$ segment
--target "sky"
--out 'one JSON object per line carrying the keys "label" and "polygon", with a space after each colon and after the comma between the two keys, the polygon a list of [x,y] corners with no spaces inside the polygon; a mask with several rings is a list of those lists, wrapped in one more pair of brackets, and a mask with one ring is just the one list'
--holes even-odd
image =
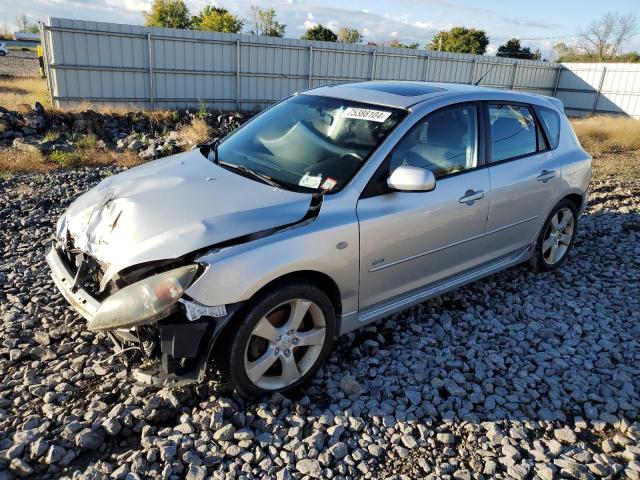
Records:
{"label": "sky", "polygon": [[[383,44],[395,39],[406,44],[417,41],[422,49],[437,31],[457,26],[473,27],[485,30],[490,38],[489,54],[495,53],[500,45],[510,38],[519,37],[522,45],[540,49],[545,57],[550,57],[553,45],[559,42],[572,43],[578,30],[608,12],[637,13],[640,21],[640,0],[542,0],[518,2],[511,0],[389,0],[275,0],[268,2],[252,0],[184,0],[194,14],[207,4],[221,6],[246,19],[250,6],[273,7],[277,12],[279,21],[287,26],[285,37],[299,38],[307,28],[319,23],[336,31],[342,26],[358,28],[364,34],[365,40]],[[0,0],[0,19],[12,32],[15,28],[17,16],[24,12],[31,20],[44,20],[50,16],[121,23],[143,24],[144,20],[143,12],[148,9],[152,0],[22,0]],[[640,50],[640,32],[625,46],[625,50]]]}

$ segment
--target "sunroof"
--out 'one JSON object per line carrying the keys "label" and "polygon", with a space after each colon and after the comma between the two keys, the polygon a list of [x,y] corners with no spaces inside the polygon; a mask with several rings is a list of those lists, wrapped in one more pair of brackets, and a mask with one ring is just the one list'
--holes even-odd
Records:
{"label": "sunroof", "polygon": [[394,82],[375,81],[371,82],[363,82],[350,84],[346,85],[350,88],[355,88],[378,91],[404,96],[417,96],[436,92],[445,90],[444,89],[428,85],[424,83],[412,82]]}

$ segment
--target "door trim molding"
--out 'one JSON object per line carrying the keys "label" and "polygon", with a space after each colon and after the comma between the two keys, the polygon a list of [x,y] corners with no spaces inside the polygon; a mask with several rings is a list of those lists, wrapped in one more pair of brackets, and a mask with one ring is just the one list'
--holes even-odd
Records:
{"label": "door trim molding", "polygon": [[358,325],[348,325],[344,330],[348,331],[414,305],[462,286],[494,273],[501,271],[525,261],[530,257],[533,251],[534,243],[527,247],[497,261],[466,273],[452,278],[434,286],[430,286],[403,298],[393,300],[389,303],[358,314]]}
{"label": "door trim molding", "polygon": [[484,232],[483,234],[478,235],[449,244],[424,252],[420,253],[404,258],[394,261],[386,263],[373,267],[368,270],[371,273],[412,260],[456,246],[471,241],[479,239],[485,236]]}
{"label": "door trim molding", "polygon": [[519,225],[539,218],[539,215],[535,215],[535,216],[515,222],[504,226],[499,227],[490,231],[485,232],[485,236],[487,236],[493,234],[506,229]]}
{"label": "door trim molding", "polygon": [[394,261],[374,266],[368,270],[371,273],[412,260],[456,246],[471,241],[476,240],[507,229],[539,218],[539,214],[535,216],[518,221],[469,238],[455,242],[424,252]]}

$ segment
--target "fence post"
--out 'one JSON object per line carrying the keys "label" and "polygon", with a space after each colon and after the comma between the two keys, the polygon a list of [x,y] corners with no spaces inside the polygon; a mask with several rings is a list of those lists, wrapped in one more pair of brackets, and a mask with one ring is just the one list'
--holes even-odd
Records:
{"label": "fence post", "polygon": [[313,65],[313,46],[309,46],[309,67],[308,84],[308,88],[312,88]]}
{"label": "fence post", "polygon": [[149,66],[148,64],[149,84],[149,95],[150,105],[153,110],[155,102],[154,97],[154,89],[153,56],[152,37],[150,32],[147,33],[148,53],[148,58]]}
{"label": "fence post", "polygon": [[598,102],[600,97],[606,74],[606,68],[604,65],[601,72],[601,76],[598,87],[595,97],[592,109],[592,114],[596,113],[597,107]]}
{"label": "fence post", "polygon": [[518,66],[518,62],[516,61],[514,61],[512,65],[513,65],[512,77],[511,80],[510,89],[513,90],[515,89],[516,79]]}
{"label": "fence post", "polygon": [[373,80],[374,78],[376,62],[376,50],[374,49],[372,53],[371,69],[370,76],[370,80]]}
{"label": "fence post", "polygon": [[469,84],[473,84],[474,82],[475,73],[477,60],[475,57],[472,61],[472,65],[470,79]]}
{"label": "fence post", "polygon": [[553,92],[553,96],[556,97],[557,97],[557,93],[558,91],[561,74],[563,69],[563,65],[559,65],[558,70],[556,78]]}
{"label": "fence post", "polygon": [[47,27],[44,22],[40,22],[40,31],[42,42],[43,59],[44,67],[44,72],[46,77],[47,87],[48,88],[52,106],[54,106],[53,92],[52,85],[51,72],[49,56],[48,48],[47,33]]}
{"label": "fence post", "polygon": [[424,81],[428,81],[430,66],[431,55],[427,55],[426,58],[424,69]]}
{"label": "fence post", "polygon": [[236,41],[236,103],[236,110],[239,110],[240,100],[241,99],[240,94],[240,83],[241,85],[240,78],[240,70],[241,66],[240,61],[240,40],[239,37]]}

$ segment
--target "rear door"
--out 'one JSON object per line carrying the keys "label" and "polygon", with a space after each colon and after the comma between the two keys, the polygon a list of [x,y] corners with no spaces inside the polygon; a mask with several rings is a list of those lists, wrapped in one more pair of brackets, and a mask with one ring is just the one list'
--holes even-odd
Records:
{"label": "rear door", "polygon": [[[455,105],[432,113],[422,120],[401,140],[371,181],[357,205],[357,212],[360,228],[360,309],[364,310],[409,293],[475,266],[481,254],[489,206],[488,196],[490,187],[488,170],[483,168],[484,138],[480,135],[483,118],[481,104],[472,103]],[[393,192],[386,189],[386,179],[396,167],[403,164],[427,168],[433,171],[436,178],[435,190],[426,192]]]}
{"label": "rear door", "polygon": [[549,210],[554,197],[554,186],[558,173],[554,168],[552,151],[530,105],[515,103],[489,103],[485,105],[485,118],[488,125],[487,134],[489,172],[491,184],[491,202],[486,234],[487,260],[497,258],[523,249],[534,242],[546,214]]}

